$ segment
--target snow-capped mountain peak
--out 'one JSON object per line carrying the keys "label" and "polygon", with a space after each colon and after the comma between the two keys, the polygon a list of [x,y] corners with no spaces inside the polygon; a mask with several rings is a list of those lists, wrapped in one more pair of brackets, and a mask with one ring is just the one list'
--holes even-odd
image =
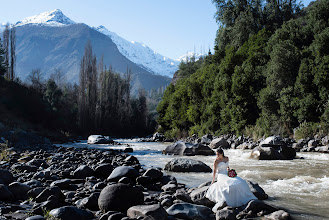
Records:
{"label": "snow-capped mountain peak", "polygon": [[16,26],[22,26],[27,24],[38,25],[58,26],[60,26],[73,24],[76,23],[64,15],[62,11],[59,9],[55,9],[55,10],[44,12],[34,16],[28,17],[16,23]]}
{"label": "snow-capped mountain peak", "polygon": [[128,41],[119,36],[115,33],[110,31],[105,27],[101,25],[101,26],[93,28],[98,31],[111,38],[111,40],[117,45],[119,52],[133,62],[139,65],[143,68],[153,73],[165,76],[172,77],[175,72],[178,68],[179,62],[161,55],[154,51],[150,48],[144,44],[134,41]]}
{"label": "snow-capped mountain peak", "polygon": [[182,62],[187,62],[187,61],[192,59],[194,56],[194,58],[196,61],[200,59],[200,58],[205,56],[204,54],[200,54],[193,52],[189,52],[185,54],[178,58],[177,61]]}

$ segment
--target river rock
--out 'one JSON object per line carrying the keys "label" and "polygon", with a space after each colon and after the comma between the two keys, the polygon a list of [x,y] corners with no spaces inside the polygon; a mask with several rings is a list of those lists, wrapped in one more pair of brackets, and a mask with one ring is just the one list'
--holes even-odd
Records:
{"label": "river rock", "polygon": [[66,220],[71,220],[75,219],[84,220],[89,220],[94,219],[94,214],[89,211],[77,208],[78,207],[70,206],[65,206],[63,207],[57,208],[50,211],[49,214],[52,217],[57,219]]}
{"label": "river rock", "polygon": [[294,159],[296,156],[296,150],[291,147],[276,145],[278,146],[271,145],[271,147],[261,147],[259,146],[253,149],[250,156],[251,158],[261,160],[285,160]]}
{"label": "river rock", "polygon": [[115,182],[119,181],[122,177],[127,177],[132,180],[135,180],[139,175],[138,171],[134,168],[130,166],[120,166],[115,168],[107,179],[107,180],[111,182]]}
{"label": "river rock", "polygon": [[187,156],[204,155],[214,155],[214,152],[207,146],[200,144],[195,144],[187,143],[180,141],[177,142],[172,144],[166,147],[166,148],[163,152],[164,154],[175,155],[179,155],[183,156],[183,155]]}
{"label": "river rock", "polygon": [[133,218],[145,218],[157,220],[166,220],[168,216],[167,212],[166,211],[163,207],[158,204],[153,204],[155,205],[142,205],[134,206],[130,207],[127,211],[127,216]]}
{"label": "river rock", "polygon": [[50,185],[51,187],[56,186],[57,186],[62,190],[66,190],[70,188],[71,180],[69,179],[60,179],[62,180],[57,180],[51,183]]}
{"label": "river rock", "polygon": [[230,148],[230,146],[226,139],[223,137],[218,137],[220,138],[213,139],[210,144],[209,146],[211,147],[209,148],[216,149],[220,147],[224,149],[226,149]]}
{"label": "river rock", "polygon": [[276,211],[268,215],[266,215],[264,216],[264,220],[290,220],[291,218],[290,214],[286,212],[283,210],[279,210],[277,211]]}
{"label": "river rock", "polygon": [[27,199],[27,192],[32,188],[29,185],[18,182],[14,182],[10,184],[9,185],[9,189],[13,194],[16,200],[23,200]]}
{"label": "river rock", "polygon": [[111,174],[113,170],[113,166],[111,164],[107,163],[102,163],[104,164],[100,164],[96,166],[94,170],[97,177],[101,177],[106,178]]}
{"label": "river rock", "polygon": [[268,199],[268,195],[265,192],[258,184],[258,183],[252,181],[248,181],[248,180],[246,181],[249,186],[250,189],[256,197],[260,200],[264,200]]}
{"label": "river rock", "polygon": [[39,202],[47,201],[48,197],[52,195],[56,196],[60,202],[65,200],[65,197],[60,188],[56,186],[53,187],[50,187],[43,190],[36,198],[36,202],[41,203]]}
{"label": "river rock", "polygon": [[234,209],[224,209],[226,208],[219,210],[216,212],[216,220],[235,220],[237,219],[236,216],[238,214],[236,210]]}
{"label": "river rock", "polygon": [[0,169],[0,184],[3,184],[8,185],[15,180],[14,179],[14,178],[11,172],[7,170],[3,169]]}
{"label": "river rock", "polygon": [[48,166],[46,161],[41,159],[33,159],[31,160],[26,163],[27,165],[31,165],[39,167],[42,166],[42,167],[46,167]]}
{"label": "river rock", "polygon": [[14,200],[15,197],[14,197],[13,193],[9,190],[7,186],[3,184],[0,184],[0,201],[10,201]]}
{"label": "river rock", "polygon": [[11,168],[11,169],[16,170],[19,172],[25,172],[23,171],[30,172],[36,172],[38,169],[39,168],[33,165],[19,164],[14,164]]}
{"label": "river rock", "polygon": [[329,153],[329,145],[325,146],[320,146],[315,148],[315,152],[328,153]]}
{"label": "river rock", "polygon": [[187,203],[176,203],[170,207],[166,210],[168,214],[169,215],[179,219],[196,220],[210,220],[215,219],[213,213],[211,209],[205,206]]}
{"label": "river rock", "polygon": [[34,215],[36,216],[32,216],[25,219],[26,220],[46,220],[43,216],[39,215]]}
{"label": "river rock", "polygon": [[211,201],[207,198],[205,196],[209,187],[210,186],[204,186],[200,188],[197,188],[190,193],[190,197],[194,204],[202,205],[206,206],[211,207],[215,205],[215,203]]}
{"label": "river rock", "polygon": [[98,200],[100,193],[98,192],[94,192],[96,193],[92,193],[90,196],[83,199],[79,201],[78,200],[77,207],[79,208],[83,208],[88,209],[94,211],[100,210],[99,209],[98,204]]}
{"label": "river rock", "polygon": [[86,165],[82,165],[80,166],[73,172],[73,176],[76,178],[81,179],[86,179],[84,178],[92,176],[94,175],[94,171],[88,166]]}
{"label": "river rock", "polygon": [[201,144],[208,144],[206,145],[210,144],[213,138],[214,137],[210,134],[207,134],[201,137]]}
{"label": "river rock", "polygon": [[102,135],[90,135],[88,138],[88,139],[87,143],[90,144],[113,144],[113,140],[107,138]]}
{"label": "river rock", "polygon": [[285,146],[286,144],[280,136],[272,136],[268,137],[264,140],[260,142],[259,146],[263,147],[261,146],[265,145],[276,145]]}
{"label": "river rock", "polygon": [[212,172],[212,170],[209,166],[204,163],[203,162],[191,159],[179,158],[177,158],[170,161],[166,164],[164,169],[169,171],[176,172]]}
{"label": "river rock", "polygon": [[147,176],[151,178],[150,179],[153,181],[156,181],[161,180],[162,176],[163,178],[163,174],[160,170],[152,168],[148,168],[150,169],[147,169],[143,175],[143,176]]}
{"label": "river rock", "polygon": [[119,183],[117,184],[113,184],[106,187],[102,190],[99,196],[98,201],[98,205],[100,209],[103,213],[110,211],[115,211],[126,212],[128,208],[135,205],[139,205],[143,204],[144,198],[144,196],[142,192],[139,188],[131,186],[126,184]]}
{"label": "river rock", "polygon": [[155,133],[154,133],[152,137],[152,141],[157,142],[163,142],[165,140],[165,136],[161,133],[157,132]]}

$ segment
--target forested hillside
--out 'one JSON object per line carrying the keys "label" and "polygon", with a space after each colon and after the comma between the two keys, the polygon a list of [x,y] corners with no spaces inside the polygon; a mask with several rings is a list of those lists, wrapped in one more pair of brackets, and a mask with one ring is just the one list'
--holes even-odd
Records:
{"label": "forested hillside", "polygon": [[257,138],[264,135],[277,134],[287,136],[293,134],[303,136],[324,132],[328,132],[329,114],[329,0],[319,0],[304,8],[295,1],[279,0],[271,0],[267,1],[255,0],[248,1],[240,0],[214,0],[217,10],[216,17],[219,27],[217,32],[215,52],[198,61],[191,60],[181,64],[177,73],[179,80],[167,88],[164,94],[162,102],[158,105],[160,131],[166,132],[166,136],[180,136],[196,134],[200,135],[210,133],[217,135],[231,133],[252,135]]}

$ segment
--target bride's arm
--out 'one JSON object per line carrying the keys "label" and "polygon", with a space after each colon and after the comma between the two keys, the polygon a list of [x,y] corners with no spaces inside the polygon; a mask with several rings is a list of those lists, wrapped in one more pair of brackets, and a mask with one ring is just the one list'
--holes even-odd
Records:
{"label": "bride's arm", "polygon": [[214,163],[213,174],[213,176],[211,184],[213,184],[215,181],[217,167],[217,163],[218,163],[215,159]]}

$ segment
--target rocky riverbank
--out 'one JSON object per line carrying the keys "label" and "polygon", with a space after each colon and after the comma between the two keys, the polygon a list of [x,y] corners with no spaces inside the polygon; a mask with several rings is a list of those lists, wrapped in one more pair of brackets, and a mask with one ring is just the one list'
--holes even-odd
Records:
{"label": "rocky riverbank", "polygon": [[222,207],[214,214],[211,210],[214,204],[204,197],[208,187],[209,183],[203,184],[196,188],[187,188],[184,184],[178,183],[173,176],[166,175],[161,169],[155,168],[143,169],[137,158],[122,151],[55,147],[49,147],[45,150],[27,150],[18,152],[12,151],[8,155],[6,161],[0,161],[0,219],[49,219],[53,218],[62,219],[142,219],[230,219],[257,218],[264,216],[269,219],[289,219],[290,215],[286,212],[260,201],[267,198],[266,193],[255,183],[248,182],[252,190],[259,200],[251,201],[244,206],[236,208]]}

